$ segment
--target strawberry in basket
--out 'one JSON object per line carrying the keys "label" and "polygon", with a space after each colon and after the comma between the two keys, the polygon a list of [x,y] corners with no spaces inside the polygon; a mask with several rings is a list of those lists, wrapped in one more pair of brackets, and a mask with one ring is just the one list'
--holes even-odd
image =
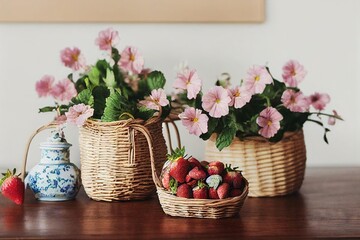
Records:
{"label": "strawberry in basket", "polygon": [[186,158],[184,147],[180,149],[178,147],[173,153],[168,155],[168,160],[164,165],[160,177],[163,187],[178,197],[202,199],[222,199],[230,197],[240,196],[242,194],[244,185],[241,171],[238,171],[236,167],[232,169],[231,165],[225,165],[219,161],[214,161],[210,162],[204,161],[198,161],[195,157]]}

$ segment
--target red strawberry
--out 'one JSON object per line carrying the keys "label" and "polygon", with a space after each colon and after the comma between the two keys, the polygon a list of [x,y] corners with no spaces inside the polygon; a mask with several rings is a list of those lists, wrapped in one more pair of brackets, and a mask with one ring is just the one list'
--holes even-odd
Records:
{"label": "red strawberry", "polygon": [[198,182],[198,187],[197,185],[194,189],[193,187],[192,193],[193,191],[193,197],[196,199],[208,199],[208,187],[203,182],[199,181]]}
{"label": "red strawberry", "polygon": [[230,197],[240,196],[242,194],[242,190],[237,188],[235,188],[231,190],[230,193]]}
{"label": "red strawberry", "polygon": [[207,170],[209,175],[221,175],[224,170],[224,164],[222,162],[218,161],[213,161],[208,164],[208,166]]}
{"label": "red strawberry", "polygon": [[24,200],[24,195],[25,187],[23,182],[19,176],[15,175],[16,171],[16,169],[14,169],[12,174],[10,170],[7,171],[7,173],[3,174],[4,176],[1,180],[0,185],[1,183],[1,191],[3,195],[4,196],[19,205],[23,204]]}
{"label": "red strawberry", "polygon": [[190,157],[188,160],[189,164],[190,162],[191,168],[198,167],[199,167],[200,170],[202,167],[201,163],[195,158],[194,157]]}
{"label": "red strawberry", "polygon": [[184,183],[190,167],[190,163],[184,158],[185,150],[185,148],[180,149],[178,148],[174,150],[174,152],[170,155],[168,155],[168,160],[172,161],[171,162],[170,169],[169,173],[174,179],[180,183]]}
{"label": "red strawberry", "polygon": [[242,182],[243,177],[240,171],[236,170],[236,166],[235,168],[231,168],[231,165],[227,166],[226,167],[226,171],[223,177],[223,182],[229,183],[231,187],[236,188],[241,188]]}
{"label": "red strawberry", "polygon": [[165,173],[161,176],[161,180],[164,188],[168,190],[170,189],[170,181],[171,177],[169,173],[170,172],[163,172]]}
{"label": "red strawberry", "polygon": [[204,160],[200,162],[204,169],[205,168],[206,169],[209,163],[210,162],[208,162]]}
{"label": "red strawberry", "polygon": [[188,175],[186,177],[186,184],[187,184],[193,188],[194,187],[197,185],[197,180],[193,179]]}
{"label": "red strawberry", "polygon": [[222,183],[217,189],[217,193],[220,199],[223,199],[228,197],[230,192],[230,185],[227,183]]}
{"label": "red strawberry", "polygon": [[189,176],[194,179],[198,180],[203,179],[205,179],[207,175],[204,170],[201,169],[203,168],[195,167],[193,169],[189,171],[188,176]]}
{"label": "red strawberry", "polygon": [[179,197],[188,198],[192,198],[192,190],[190,186],[186,184],[180,184],[182,185],[178,186],[176,194]]}
{"label": "red strawberry", "polygon": [[209,189],[209,198],[212,199],[219,199],[219,197],[217,193],[217,190],[215,188],[211,187]]}

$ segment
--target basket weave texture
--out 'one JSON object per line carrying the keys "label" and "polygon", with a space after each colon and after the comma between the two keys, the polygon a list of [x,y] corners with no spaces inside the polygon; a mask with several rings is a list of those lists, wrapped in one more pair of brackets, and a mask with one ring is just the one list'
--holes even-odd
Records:
{"label": "basket weave texture", "polygon": [[243,175],[249,182],[249,196],[254,197],[266,197],[286,195],[299,190],[302,184],[304,178],[306,161],[306,149],[304,139],[303,130],[295,132],[287,132],[282,140],[276,143],[272,143],[260,137],[254,137],[246,139],[242,141],[237,138],[233,140],[232,144],[220,152],[215,145],[216,136],[214,135],[207,141],[205,149],[205,157],[208,161],[217,160],[236,166],[243,171]]}
{"label": "basket weave texture", "polygon": [[167,148],[162,131],[162,121],[153,121],[145,124],[141,121],[133,120],[125,120],[107,123],[98,121],[88,120],[80,130],[79,142],[80,148],[80,156],[82,176],[82,182],[86,193],[91,199],[102,201],[133,200],[137,200],[149,198],[155,191],[155,186],[152,179],[152,174],[150,162],[150,156],[148,143],[145,136],[132,128],[133,125],[140,125],[147,129],[149,133],[152,137],[155,154],[155,165],[160,169],[166,159]]}

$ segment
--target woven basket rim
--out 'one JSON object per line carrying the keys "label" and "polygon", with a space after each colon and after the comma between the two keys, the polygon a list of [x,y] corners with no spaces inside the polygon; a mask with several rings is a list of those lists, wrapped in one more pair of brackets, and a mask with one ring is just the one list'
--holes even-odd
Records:
{"label": "woven basket rim", "polygon": [[132,124],[137,124],[146,125],[156,123],[164,119],[156,117],[152,117],[146,121],[142,119],[136,118],[138,119],[132,119],[120,120],[108,122],[104,122],[99,119],[87,119],[84,125],[91,124],[91,125],[106,126],[114,126]]}

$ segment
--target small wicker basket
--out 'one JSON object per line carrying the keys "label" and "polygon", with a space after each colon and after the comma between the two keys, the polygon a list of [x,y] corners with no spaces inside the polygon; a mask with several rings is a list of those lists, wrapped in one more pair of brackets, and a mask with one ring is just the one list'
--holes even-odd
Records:
{"label": "small wicker basket", "polygon": [[139,120],[124,120],[113,122],[104,122],[88,120],[80,130],[79,142],[82,177],[82,182],[86,193],[91,199],[102,201],[133,200],[137,200],[149,198],[155,191],[155,186],[152,179],[151,167],[149,163],[150,159],[150,155],[147,141],[144,135],[134,130],[131,125],[141,126],[147,129],[154,140],[152,144],[156,155],[155,165],[159,170],[166,160],[167,149],[165,140],[162,131],[162,121],[158,118],[154,118],[147,122]]}
{"label": "small wicker basket", "polygon": [[149,148],[153,180],[156,186],[159,200],[163,210],[167,214],[173,216],[182,217],[205,218],[210,218],[214,219],[230,217],[238,215],[243,205],[248,194],[248,181],[245,179],[243,192],[240,196],[223,199],[190,199],[178,197],[172,194],[167,190],[163,188],[160,180],[158,176],[159,176],[157,165],[154,159],[152,141],[153,141],[150,133],[147,129],[140,125],[133,125],[132,128],[143,133],[147,140]]}
{"label": "small wicker basket", "polygon": [[303,130],[293,132],[287,132],[282,140],[276,143],[272,143],[261,137],[254,137],[246,139],[243,142],[238,139],[234,139],[231,145],[220,152],[216,147],[214,142],[216,136],[213,135],[206,144],[205,159],[218,160],[228,164],[239,167],[243,172],[244,177],[248,179],[250,188],[249,197],[266,197],[286,195],[299,190],[302,184],[304,178],[306,161],[306,149],[304,139]]}

